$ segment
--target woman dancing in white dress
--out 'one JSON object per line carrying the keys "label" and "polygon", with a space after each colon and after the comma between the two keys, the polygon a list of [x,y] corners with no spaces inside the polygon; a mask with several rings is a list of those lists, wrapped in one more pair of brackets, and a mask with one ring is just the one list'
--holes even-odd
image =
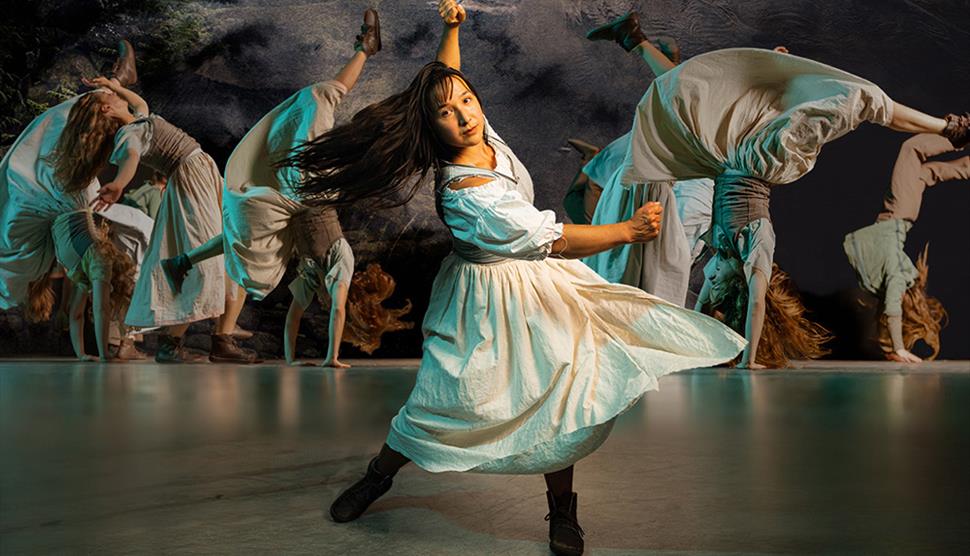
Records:
{"label": "woman dancing in white dress", "polygon": [[550,546],[558,554],[580,554],[584,546],[576,515],[577,496],[572,489],[573,464],[595,450],[606,439],[616,417],[657,386],[660,376],[683,369],[717,364],[734,358],[745,345],[740,336],[712,318],[673,305],[635,288],[606,282],[575,258],[628,243],[656,238],[661,210],[655,203],[641,207],[629,221],[603,226],[557,224],[554,213],[535,209],[529,172],[488,124],[474,89],[459,70],[458,28],[466,13],[451,0],[438,6],[446,25],[436,61],[424,67],[406,91],[363,109],[346,125],[337,127],[296,151],[288,163],[300,168],[307,177],[300,186],[305,202],[338,205],[367,201],[376,207],[405,202],[423,182],[418,177],[435,168],[438,211],[453,236],[454,252],[443,261],[433,285],[430,304],[424,320],[424,350],[415,388],[393,423],[385,445],[368,466],[365,477],[338,497],[330,509],[334,521],[353,521],[390,487],[395,471],[410,461],[431,472],[462,471],[545,475],[550,513]]}

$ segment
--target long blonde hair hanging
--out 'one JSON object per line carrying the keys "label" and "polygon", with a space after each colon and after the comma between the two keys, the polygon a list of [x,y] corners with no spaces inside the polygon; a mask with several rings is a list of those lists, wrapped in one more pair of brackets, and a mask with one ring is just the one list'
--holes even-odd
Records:
{"label": "long blonde hair hanging", "polygon": [[53,159],[56,179],[65,192],[74,193],[85,189],[91,182],[106,166],[113,148],[113,139],[121,124],[105,115],[101,109],[102,104],[100,96],[105,93],[93,92],[80,97],[69,113],[68,120],[55,148]]}

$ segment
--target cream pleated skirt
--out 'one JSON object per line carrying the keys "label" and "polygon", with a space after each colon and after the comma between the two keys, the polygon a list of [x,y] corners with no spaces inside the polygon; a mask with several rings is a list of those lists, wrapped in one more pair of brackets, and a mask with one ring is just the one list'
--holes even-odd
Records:
{"label": "cream pleated skirt", "polygon": [[223,256],[214,257],[198,263],[189,272],[178,295],[170,288],[159,262],[186,252],[222,233],[221,202],[222,179],[214,161],[202,151],[198,151],[185,159],[170,176],[156,220],[153,232],[125,321],[129,325],[139,327],[177,325],[220,316],[225,307],[225,273]]}
{"label": "cream pleated skirt", "polygon": [[633,287],[608,283],[579,261],[550,259],[536,261],[508,260],[492,264],[474,264],[452,254],[444,260],[433,285],[430,304],[424,322],[424,351],[414,390],[392,423],[387,443],[429,472],[464,471],[525,474],[550,472],[567,467],[595,450],[606,438],[616,417],[637,401],[645,392],[657,389],[659,377],[681,370],[731,361],[745,345],[744,339],[712,318],[678,307]]}

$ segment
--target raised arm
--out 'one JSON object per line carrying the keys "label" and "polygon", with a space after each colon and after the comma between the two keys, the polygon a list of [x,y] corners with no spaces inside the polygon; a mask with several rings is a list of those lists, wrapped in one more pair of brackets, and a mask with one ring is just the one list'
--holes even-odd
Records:
{"label": "raised arm", "polygon": [[100,76],[90,80],[86,79],[81,79],[84,84],[91,87],[102,87],[110,90],[123,99],[129,106],[133,113],[147,115],[149,114],[149,107],[146,101],[136,93],[122,86],[117,79],[110,79]]}
{"label": "raised arm", "polygon": [[454,0],[439,0],[438,10],[443,22],[443,32],[437,53],[436,60],[452,68],[460,70],[461,63],[459,39],[459,28],[466,18],[465,9]]}

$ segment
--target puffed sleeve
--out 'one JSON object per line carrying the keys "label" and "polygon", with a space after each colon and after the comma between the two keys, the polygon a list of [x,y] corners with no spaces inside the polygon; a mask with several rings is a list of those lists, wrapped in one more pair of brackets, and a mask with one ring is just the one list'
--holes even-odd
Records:
{"label": "puffed sleeve", "polygon": [[146,121],[138,121],[122,126],[117,132],[114,139],[114,147],[109,160],[110,163],[119,166],[128,158],[128,150],[133,149],[141,155],[144,155],[150,143],[151,137],[151,127]]}
{"label": "puffed sleeve", "polygon": [[482,185],[455,191],[446,188],[442,197],[442,207],[445,221],[456,239],[469,243],[497,256],[517,259],[538,260],[545,258],[550,254],[553,242],[563,235],[563,223],[556,223],[556,215],[552,210],[539,211],[517,191],[507,190],[496,180]]}

